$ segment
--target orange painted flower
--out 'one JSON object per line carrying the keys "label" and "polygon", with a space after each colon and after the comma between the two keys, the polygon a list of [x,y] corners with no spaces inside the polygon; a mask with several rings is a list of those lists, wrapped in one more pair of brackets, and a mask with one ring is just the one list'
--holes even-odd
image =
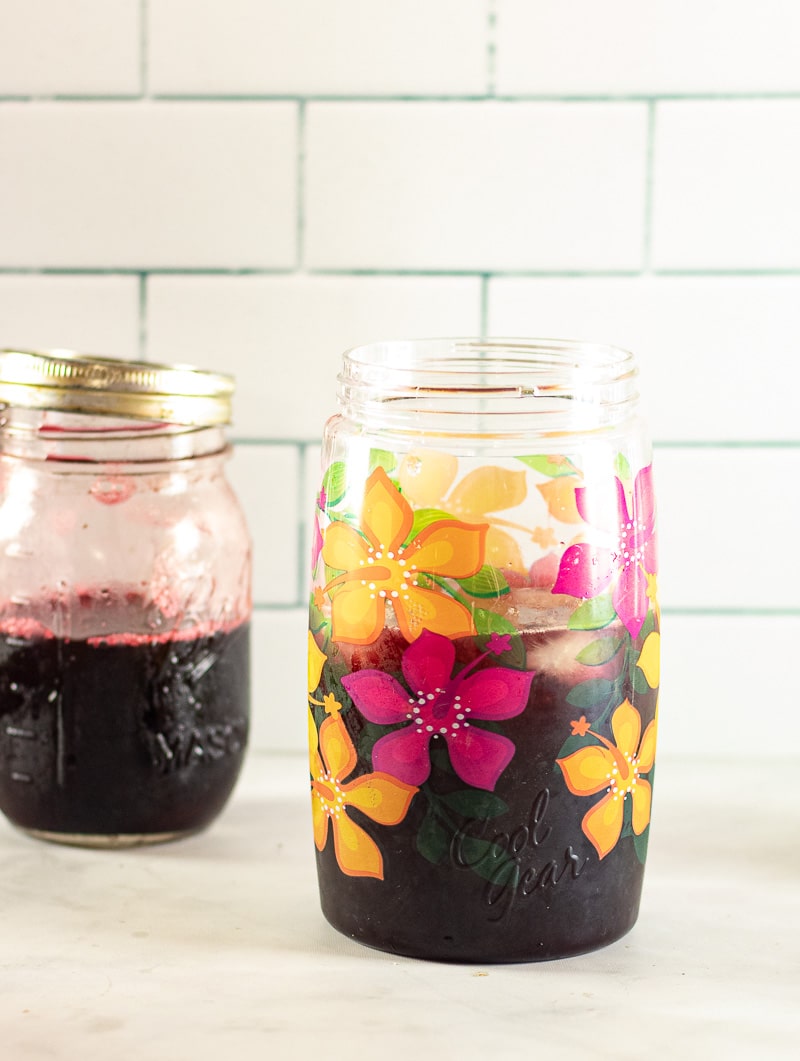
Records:
{"label": "orange painted flower", "polygon": [[333,521],[325,531],[322,555],[326,565],[342,572],[324,588],[331,597],[331,613],[334,641],[362,645],[373,643],[384,628],[386,605],[392,605],[400,632],[411,643],[426,629],[454,639],[476,633],[470,610],[439,587],[423,586],[419,580],[421,576],[460,579],[476,574],[483,564],[487,526],[463,523],[453,519],[437,520],[408,542],[414,519],[413,510],[380,466],[367,479],[359,531],[343,521]]}
{"label": "orange painted flower", "polygon": [[357,765],[357,754],[339,711],[335,711],[324,720],[318,733],[310,710],[308,717],[313,822],[315,845],[320,852],[325,848],[330,827],[333,833],[335,853],[340,869],[349,876],[383,879],[383,858],[375,841],[347,815],[347,808],[353,807],[381,825],[395,825],[402,821],[418,789],[386,774],[377,772],[359,776],[350,782],[345,781]]}
{"label": "orange painted flower", "polygon": [[591,730],[586,731],[599,740],[601,745],[588,745],[557,761],[570,792],[579,796],[593,796],[605,791],[605,795],[584,816],[581,827],[602,860],[616,846],[622,831],[625,800],[630,796],[632,803],[632,827],[636,835],[641,835],[650,822],[652,787],[643,776],[654,767],[656,742],[656,721],[651,722],[641,735],[641,715],[626,698],[615,710],[610,721],[615,744]]}
{"label": "orange painted flower", "polygon": [[584,736],[590,732],[590,724],[586,719],[585,715],[581,715],[580,719],[570,722],[572,735]]}
{"label": "orange painted flower", "polygon": [[575,524],[583,521],[577,507],[575,489],[583,485],[582,478],[578,475],[568,475],[551,479],[542,484],[537,484],[537,489],[545,501],[552,517],[561,522]]}
{"label": "orange painted flower", "polygon": [[452,455],[434,450],[410,451],[401,463],[398,475],[403,493],[418,507],[440,508],[468,522],[488,524],[485,560],[498,568],[514,570],[524,574],[527,570],[519,545],[503,528],[518,530],[530,537],[531,530],[495,515],[521,504],[527,496],[526,473],[488,464],[469,471],[455,487],[459,461]]}

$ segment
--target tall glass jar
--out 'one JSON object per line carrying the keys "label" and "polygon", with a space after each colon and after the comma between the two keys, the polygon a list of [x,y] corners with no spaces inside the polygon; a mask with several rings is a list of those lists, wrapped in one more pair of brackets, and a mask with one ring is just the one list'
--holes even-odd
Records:
{"label": "tall glass jar", "polygon": [[340,412],[325,427],[322,475],[315,513],[309,636],[308,713],[313,826],[323,913],[338,930],[364,943],[408,956],[481,962],[550,959],[599,947],[627,933],[637,917],[649,831],[656,742],[659,639],[651,449],[637,411],[636,372],[632,355],[617,349],[570,342],[437,340],[377,344],[348,352],[339,379]]}
{"label": "tall glass jar", "polygon": [[237,779],[247,742],[249,710],[250,543],[243,515],[224,473],[228,450],[223,426],[229,419],[233,380],[194,369],[82,357],[61,351],[45,354],[6,350],[0,356],[0,536],[0,808],[14,824],[40,838],[93,846],[119,846],[173,839],[204,827],[222,810]]}

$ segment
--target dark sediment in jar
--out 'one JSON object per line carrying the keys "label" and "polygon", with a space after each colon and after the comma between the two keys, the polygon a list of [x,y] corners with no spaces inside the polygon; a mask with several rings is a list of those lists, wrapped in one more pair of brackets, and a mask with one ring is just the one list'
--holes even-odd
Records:
{"label": "dark sediment in jar", "polygon": [[[247,741],[249,710],[249,623],[221,626],[207,625],[171,632],[152,632],[154,613],[136,593],[101,595],[87,593],[68,601],[71,637],[58,636],[29,609],[28,616],[0,618],[0,807],[15,825],[58,838],[163,838],[200,829],[212,821],[225,804],[238,777]],[[42,603],[40,613],[49,616],[54,612],[52,601]]]}
{"label": "dark sediment in jar", "polygon": [[[354,808],[348,812],[379,844],[384,860],[384,880],[345,876],[339,868],[331,841],[317,857],[323,913],[336,929],[363,943],[397,953],[432,959],[480,962],[546,960],[590,950],[618,939],[634,925],[638,911],[644,868],[631,836],[625,835],[603,860],[582,830],[583,815],[604,793],[587,800],[570,793],[557,762],[571,733],[571,722],[585,713],[566,699],[577,683],[592,679],[616,680],[616,688],[638,708],[643,728],[655,717],[656,691],[635,692],[616,660],[603,667],[582,666],[575,657],[592,637],[625,637],[621,626],[588,633],[567,630],[565,614],[546,615],[546,629],[520,610],[526,669],[535,670],[525,711],[496,725],[480,723],[514,741],[515,753],[480,812],[481,793],[468,787],[452,770],[445,739],[433,736],[430,746],[432,773],[415,796],[405,820],[393,827],[378,827]],[[381,668],[401,679],[400,660],[406,644],[396,630],[389,630],[374,644],[361,649],[341,645],[348,669]],[[387,732],[368,723],[354,706],[342,713],[360,758],[353,776],[372,770],[369,755],[378,734]],[[458,666],[473,660],[478,651],[473,638],[456,643]],[[487,663],[502,666],[502,658]]]}

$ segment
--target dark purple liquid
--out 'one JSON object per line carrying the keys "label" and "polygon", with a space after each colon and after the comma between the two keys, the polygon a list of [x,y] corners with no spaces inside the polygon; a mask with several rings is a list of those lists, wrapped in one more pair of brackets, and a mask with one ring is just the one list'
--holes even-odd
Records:
{"label": "dark purple liquid", "polygon": [[[569,792],[556,762],[571,731],[570,722],[585,713],[566,700],[576,681],[609,674],[605,669],[575,667],[574,635],[559,629],[523,634],[534,675],[527,707],[519,716],[504,721],[496,728],[515,743],[516,753],[492,792],[508,808],[500,814],[492,800],[487,817],[459,805],[450,797],[468,787],[452,772],[444,741],[436,736],[431,743],[432,774],[413,800],[407,817],[396,827],[379,827],[352,808],[348,813],[378,842],[384,858],[384,881],[346,876],[338,867],[331,840],[317,857],[323,913],[335,928],[360,942],[397,953],[433,959],[482,962],[545,960],[590,950],[618,939],[635,924],[645,868],[631,836],[624,836],[602,861],[581,829],[582,816],[602,797],[578,798]],[[379,666],[399,676],[399,660],[405,645],[396,633],[388,633],[375,645],[353,651],[351,668]],[[353,707],[343,715],[360,758],[353,776],[371,770],[368,753],[376,734]],[[643,730],[655,714],[655,692],[637,693],[619,676],[620,689],[640,711]],[[476,654],[470,640],[457,647],[462,664]]]}
{"label": "dark purple liquid", "polygon": [[[206,826],[225,805],[239,773],[247,741],[249,708],[249,626],[245,624],[172,639],[135,634],[73,640],[20,631],[20,623],[0,635],[0,806],[13,823],[23,828],[65,835],[142,836],[188,832]],[[115,617],[118,630],[124,617]]]}

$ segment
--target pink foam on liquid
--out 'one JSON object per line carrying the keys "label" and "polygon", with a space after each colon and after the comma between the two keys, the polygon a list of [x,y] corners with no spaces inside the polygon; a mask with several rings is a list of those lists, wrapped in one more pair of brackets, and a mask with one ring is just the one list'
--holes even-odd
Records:
{"label": "pink foam on liquid", "polygon": [[10,617],[0,621],[0,632],[10,637],[29,640],[55,637],[51,630],[34,618],[28,617]]}
{"label": "pink foam on liquid", "polygon": [[246,620],[236,620],[223,623],[217,623],[210,621],[196,624],[190,627],[155,633],[119,633],[104,635],[98,635],[87,639],[86,644],[95,647],[101,645],[118,646],[116,645],[134,646],[192,641],[210,637],[218,634],[230,632],[240,626]]}
{"label": "pink foam on liquid", "polygon": [[[144,632],[122,631],[95,634],[89,637],[65,637],[63,641],[85,641],[89,646],[111,645],[138,646],[193,641],[233,631],[247,621],[248,616],[244,615],[223,622],[211,620],[202,621],[188,626],[172,626],[163,630],[152,630]],[[33,616],[7,615],[0,619],[0,635],[24,640],[51,639],[57,636],[52,629]],[[126,613],[141,617],[153,602],[145,600],[140,594],[124,593],[114,594],[118,604],[117,616],[123,617]],[[72,596],[73,606],[83,609],[100,600],[96,592],[79,589]],[[162,613],[164,620],[180,620],[180,616],[174,612],[170,615]]]}

